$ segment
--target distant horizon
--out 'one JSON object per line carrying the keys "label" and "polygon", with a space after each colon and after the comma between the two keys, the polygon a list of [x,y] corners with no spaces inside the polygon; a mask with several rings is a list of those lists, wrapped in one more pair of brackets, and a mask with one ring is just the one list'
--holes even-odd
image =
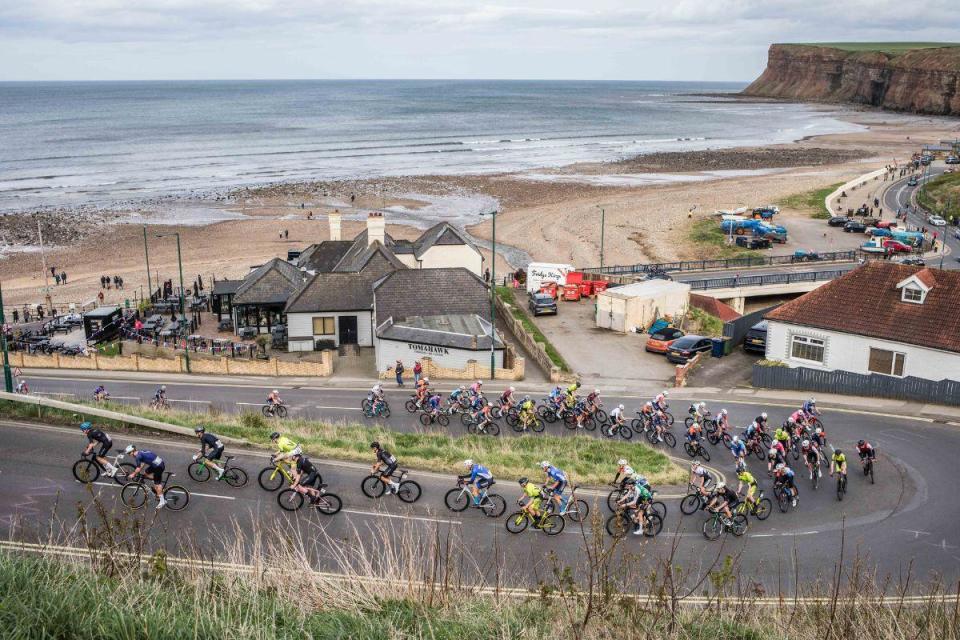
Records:
{"label": "distant horizon", "polygon": [[354,78],[290,77],[258,77],[248,78],[213,77],[209,78],[150,78],[136,79],[132,78],[112,79],[53,79],[31,80],[0,80],[0,84],[45,84],[68,83],[150,83],[173,82],[191,83],[214,82],[478,82],[515,82],[520,83],[557,82],[602,83],[606,84],[625,83],[696,84],[736,85],[749,84],[753,80],[669,80],[647,79],[599,79],[577,78],[454,78],[446,77],[398,78],[358,77]]}

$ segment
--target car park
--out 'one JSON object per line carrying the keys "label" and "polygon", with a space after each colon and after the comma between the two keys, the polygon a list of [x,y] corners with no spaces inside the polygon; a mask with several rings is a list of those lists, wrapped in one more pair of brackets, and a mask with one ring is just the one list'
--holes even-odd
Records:
{"label": "car park", "polygon": [[832,216],[828,221],[828,225],[834,227],[841,227],[850,222],[850,218],[843,216]]}
{"label": "car park", "polygon": [[928,223],[935,226],[946,226],[946,220],[938,215],[930,215],[927,219]]}
{"label": "car park", "polygon": [[855,221],[850,221],[845,224],[843,228],[844,232],[853,233],[861,233],[866,232],[867,226],[861,222]]}
{"label": "car park", "polygon": [[891,239],[885,239],[882,245],[888,252],[905,253],[912,252],[912,247],[899,241]]}
{"label": "car park", "polygon": [[674,327],[666,327],[657,331],[650,335],[645,346],[646,351],[654,353],[666,353],[670,346],[677,340],[685,336],[683,331]]}
{"label": "car park", "polygon": [[668,361],[677,364],[685,364],[698,353],[711,351],[713,341],[709,338],[697,335],[687,335],[673,342],[667,350],[666,355]]}
{"label": "car park", "polygon": [[765,354],[765,350],[767,333],[767,321],[764,320],[752,326],[748,331],[745,337],[743,345],[744,351]]}
{"label": "car park", "polygon": [[531,312],[534,316],[545,314],[557,314],[558,311],[556,302],[551,295],[544,293],[534,293],[529,296],[528,306]]}

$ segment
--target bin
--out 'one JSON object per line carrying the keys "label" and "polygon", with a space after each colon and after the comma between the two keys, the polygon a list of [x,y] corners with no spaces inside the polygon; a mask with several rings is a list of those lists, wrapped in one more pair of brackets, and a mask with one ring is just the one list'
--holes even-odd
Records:
{"label": "bin", "polygon": [[716,358],[719,358],[725,355],[725,346],[726,340],[723,338],[712,338],[712,346],[711,355]]}
{"label": "bin", "polygon": [[586,297],[591,297],[594,291],[593,282],[591,281],[584,281],[579,284],[579,287],[581,296]]}

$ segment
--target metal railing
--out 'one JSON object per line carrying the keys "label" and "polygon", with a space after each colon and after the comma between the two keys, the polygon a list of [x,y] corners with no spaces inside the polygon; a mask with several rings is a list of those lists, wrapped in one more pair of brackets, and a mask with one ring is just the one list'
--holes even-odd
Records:
{"label": "metal railing", "polygon": [[608,275],[624,275],[653,272],[725,270],[730,269],[769,266],[805,264],[815,262],[837,262],[856,261],[860,256],[857,250],[817,253],[817,259],[812,259],[807,256],[788,255],[784,256],[750,256],[739,258],[703,260],[644,264],[604,266],[602,270],[598,267],[583,268],[579,271]]}
{"label": "metal railing", "polygon": [[844,270],[828,270],[824,271],[796,272],[746,276],[738,276],[719,278],[684,281],[685,284],[689,284],[693,290],[700,290],[762,286],[778,284],[785,284],[831,280],[848,272]]}

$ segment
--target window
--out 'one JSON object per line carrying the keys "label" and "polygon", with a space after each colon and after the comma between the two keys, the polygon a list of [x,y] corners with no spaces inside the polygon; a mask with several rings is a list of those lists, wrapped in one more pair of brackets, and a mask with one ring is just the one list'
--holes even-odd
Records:
{"label": "window", "polygon": [[905,354],[888,350],[873,348],[871,346],[870,350],[868,368],[871,372],[902,377],[904,368]]}
{"label": "window", "polygon": [[331,335],[335,334],[335,317],[313,317],[313,335]]}
{"label": "window", "polygon": [[905,286],[902,290],[902,301],[907,302],[922,304],[924,298],[924,294],[923,290],[917,287],[909,286]]}
{"label": "window", "polygon": [[823,340],[799,335],[795,335],[792,339],[791,357],[795,358],[820,363],[822,364],[824,360],[824,351],[825,341]]}

